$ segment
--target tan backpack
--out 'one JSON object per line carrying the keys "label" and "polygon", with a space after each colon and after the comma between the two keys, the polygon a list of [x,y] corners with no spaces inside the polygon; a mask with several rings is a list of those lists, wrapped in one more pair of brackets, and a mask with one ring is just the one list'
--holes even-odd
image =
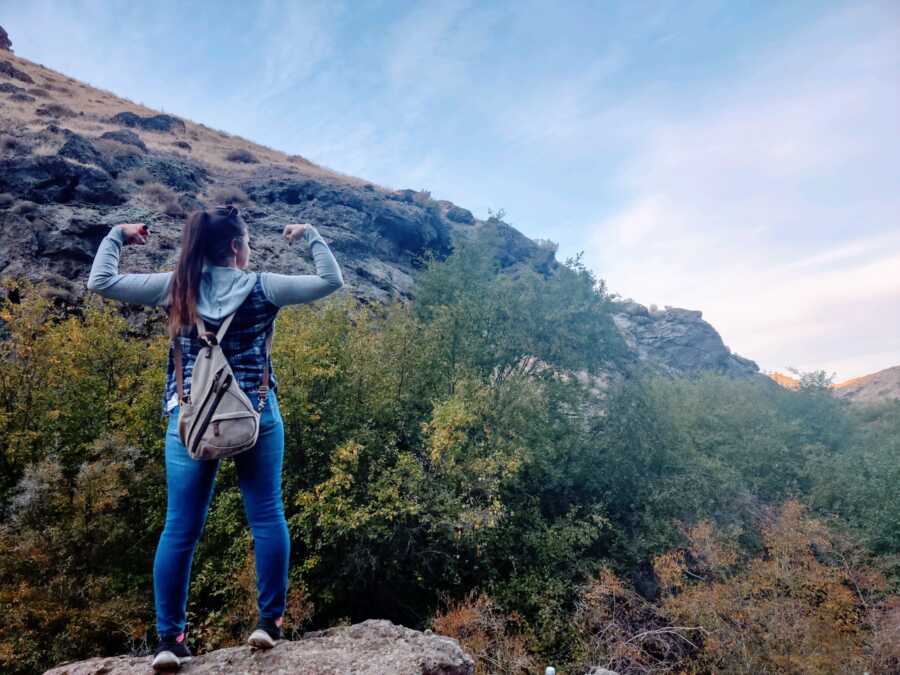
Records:
{"label": "tan backpack", "polygon": [[221,342],[236,312],[223,321],[217,333],[207,331],[202,319],[199,315],[196,322],[199,339],[203,342],[192,369],[191,390],[188,396],[184,396],[180,341],[175,341],[175,359],[179,405],[178,429],[180,438],[194,460],[209,460],[233,456],[255,446],[259,432],[260,412],[265,404],[268,392],[268,357],[272,336],[272,328],[267,336],[263,378],[259,389],[260,395],[258,409],[254,409],[252,402],[239,385],[221,347]]}

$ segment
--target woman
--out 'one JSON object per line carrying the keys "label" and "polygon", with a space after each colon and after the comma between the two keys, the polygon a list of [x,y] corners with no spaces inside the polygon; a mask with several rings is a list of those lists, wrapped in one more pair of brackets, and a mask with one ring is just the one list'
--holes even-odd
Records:
{"label": "woman", "polygon": [[[281,473],[284,450],[284,430],[277,397],[277,380],[264,345],[281,306],[311,302],[343,287],[342,273],[329,247],[311,223],[286,224],[283,235],[289,243],[301,237],[310,248],[315,261],[316,275],[293,275],[247,272],[250,255],[248,227],[234,206],[222,206],[209,211],[195,211],[187,219],[182,235],[180,256],[174,272],[118,274],[118,262],[122,245],[145,245],[150,232],[143,223],[116,224],[103,239],[96,254],[87,285],[90,290],[118,301],[168,307],[170,338],[180,341],[184,394],[189,395],[192,366],[200,348],[194,317],[200,315],[208,331],[215,331],[223,318],[236,311],[221,346],[237,379],[255,407],[259,405],[263,368],[268,364],[269,388],[261,415],[258,440],[255,447],[234,456],[245,511],[253,533],[257,578],[259,622],[247,642],[257,648],[270,648],[283,637],[282,624],[286,600],[290,543],[282,502]],[[174,363],[175,349],[170,345],[165,393],[162,402],[162,416],[170,416],[165,441],[167,488],[167,517],[156,552],[153,573],[158,642],[152,666],[157,670],[177,668],[192,656],[185,642],[186,607],[192,557],[204,526],[220,460],[196,460],[190,457],[178,434],[179,401]]]}

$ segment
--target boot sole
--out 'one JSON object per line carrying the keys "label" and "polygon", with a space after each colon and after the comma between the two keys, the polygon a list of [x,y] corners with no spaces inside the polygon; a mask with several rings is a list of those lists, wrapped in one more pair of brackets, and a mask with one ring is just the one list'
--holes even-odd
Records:
{"label": "boot sole", "polygon": [[257,629],[249,637],[247,642],[251,646],[260,649],[270,649],[274,647],[276,643],[270,635],[261,629]]}
{"label": "boot sole", "polygon": [[155,657],[151,665],[154,670],[161,671],[170,671],[179,669],[183,663],[190,662],[192,657],[180,657],[169,651],[163,651]]}

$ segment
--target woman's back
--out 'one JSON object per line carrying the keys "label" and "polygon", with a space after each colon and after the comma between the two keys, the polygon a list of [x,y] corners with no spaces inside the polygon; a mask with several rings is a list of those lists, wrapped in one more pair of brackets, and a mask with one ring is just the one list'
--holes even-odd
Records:
{"label": "woman's back", "polygon": [[[264,366],[268,361],[269,371],[269,390],[274,393],[277,389],[277,381],[270,354],[266,354],[266,339],[270,331],[274,331],[274,321],[280,308],[269,299],[264,290],[261,274],[253,273],[256,278],[250,291],[235,311],[235,315],[220,345],[241,388],[254,402],[263,374]],[[163,401],[163,416],[167,416],[178,403],[177,382],[175,366],[175,340],[180,343],[183,374],[183,388],[185,393],[189,393],[193,366],[201,345],[197,337],[197,328],[193,326],[192,330],[175,337],[169,349],[166,383]],[[222,321],[212,321],[204,318],[204,324],[207,330],[216,332]]]}
{"label": "woman's back", "polygon": [[[277,381],[270,355],[266,355],[265,341],[279,309],[287,305],[307,303],[325,297],[343,286],[342,273],[329,247],[313,225],[307,224],[301,236],[314,257],[316,273],[292,275],[268,272],[250,272],[234,266],[203,264],[196,290],[196,311],[203,319],[207,329],[214,330],[231,312],[237,312],[222,342],[223,350],[241,387],[255,402],[265,363],[269,363],[269,390],[276,391]],[[114,226],[102,240],[94,259],[87,287],[106,297],[122,301],[171,308],[174,272],[118,274],[119,258],[126,236],[121,226]],[[169,350],[165,391],[162,400],[162,416],[166,417],[178,403],[177,384],[174,357],[174,339],[181,344],[184,392],[190,392],[190,376],[194,360],[200,348],[196,326],[175,336]]]}

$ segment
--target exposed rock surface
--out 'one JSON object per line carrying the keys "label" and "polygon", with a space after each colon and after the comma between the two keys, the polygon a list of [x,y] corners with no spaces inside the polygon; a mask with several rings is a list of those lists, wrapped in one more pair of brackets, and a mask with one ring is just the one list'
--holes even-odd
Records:
{"label": "exposed rock surface", "polygon": [[[460,647],[457,641],[452,638],[417,631],[382,620],[368,620],[358,624],[307,633],[299,640],[279,642],[272,650],[262,651],[245,646],[225,648],[196,656],[178,672],[188,674],[221,674],[232,673],[251,674],[334,675],[472,675],[475,669],[474,662]],[[61,664],[48,671],[44,675],[144,675],[150,671],[151,656],[116,656]]]}
{"label": "exposed rock surface", "polygon": [[133,145],[142,151],[147,153],[147,147],[137,134],[127,129],[106,132],[101,135],[101,139],[111,139],[127,145]]}
{"label": "exposed rock surface", "polygon": [[720,336],[710,324],[703,320],[701,311],[667,307],[662,310],[653,310],[630,300],[615,303],[613,318],[618,329],[628,345],[641,361],[668,374],[688,374],[703,371],[712,371],[734,376],[751,376],[760,372],[756,363],[732,352],[723,342]]}
{"label": "exposed rock surface", "polygon": [[4,75],[10,78],[31,84],[35,83],[30,75],[18,68],[8,61],[4,60],[0,60],[0,74]]}
{"label": "exposed rock surface", "polygon": [[12,44],[10,39],[6,31],[0,25],[0,50],[3,50],[12,52]]}
{"label": "exposed rock surface", "polygon": [[131,112],[125,111],[112,116],[110,121],[114,123],[129,127],[137,127],[146,130],[161,132],[168,132],[173,130],[184,131],[186,127],[183,121],[170,115],[165,114],[143,117]]}

